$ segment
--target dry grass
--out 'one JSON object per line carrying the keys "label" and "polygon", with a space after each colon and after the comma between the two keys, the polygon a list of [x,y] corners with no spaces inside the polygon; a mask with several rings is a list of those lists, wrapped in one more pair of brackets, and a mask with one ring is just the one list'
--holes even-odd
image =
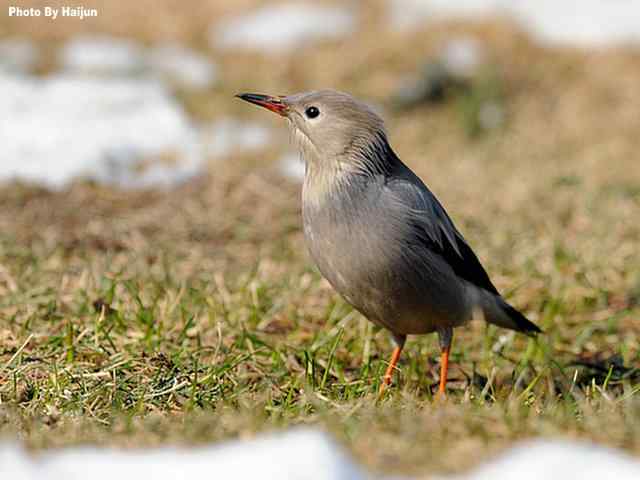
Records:
{"label": "dry grass", "polygon": [[[86,442],[131,445],[206,441],[303,423],[324,425],[345,441],[359,457],[373,467],[415,472],[460,470],[520,438],[539,435],[589,438],[640,454],[640,322],[640,171],[637,153],[640,114],[637,101],[640,66],[637,53],[622,50],[597,53],[541,49],[512,27],[498,22],[473,26],[448,24],[408,35],[386,31],[379,9],[372,9],[359,36],[278,60],[249,54],[215,54],[224,76],[217,89],[200,94],[180,93],[187,107],[198,119],[230,114],[277,122],[232,100],[236,91],[292,92],[330,85],[385,104],[397,83],[454,34],[472,34],[483,41],[502,87],[508,120],[503,128],[472,139],[465,132],[465,117],[455,102],[406,112],[386,111],[392,142],[400,156],[424,178],[448,208],[502,291],[547,332],[536,341],[475,323],[455,335],[452,391],[445,405],[430,396],[437,363],[435,338],[412,338],[401,363],[398,386],[378,405],[374,394],[390,348],[385,333],[376,330],[337,297],[309,264],[301,237],[297,186],[282,181],[272,166],[281,149],[212,164],[210,177],[170,192],[120,192],[82,183],[56,194],[21,185],[3,186],[0,196],[0,432],[19,435],[34,447]],[[133,36],[150,42],[173,36],[202,46],[206,35],[202,12],[217,8],[231,10],[231,2],[195,2],[191,14],[182,8],[173,26],[172,1],[152,2],[164,28],[151,29],[144,23],[111,22],[115,10],[83,28]],[[64,38],[74,30],[59,25],[33,33],[40,40]],[[4,33],[25,33],[26,22],[11,24],[3,17]]]}

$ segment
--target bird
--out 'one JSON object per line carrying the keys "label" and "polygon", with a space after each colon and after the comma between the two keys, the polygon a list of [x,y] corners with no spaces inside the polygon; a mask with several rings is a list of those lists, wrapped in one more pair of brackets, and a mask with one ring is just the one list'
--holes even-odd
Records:
{"label": "bird", "polygon": [[532,336],[542,331],[501,296],[477,257],[440,202],[422,180],[402,161],[391,147],[383,120],[371,107],[348,94],[333,90],[319,90],[289,95],[271,95],[241,92],[236,97],[269,110],[285,118],[305,166],[302,194],[302,216],[305,241],[311,257],[322,275],[345,300],[370,321],[390,332],[394,348],[379,390],[380,396],[391,382],[408,335],[437,333],[440,347],[440,372],[438,393],[445,397],[450,354],[454,328],[463,326],[478,314],[488,323]]}

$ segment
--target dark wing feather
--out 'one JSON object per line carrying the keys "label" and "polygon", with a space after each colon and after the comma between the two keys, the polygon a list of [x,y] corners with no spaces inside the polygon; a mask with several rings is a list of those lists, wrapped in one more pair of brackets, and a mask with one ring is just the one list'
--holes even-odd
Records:
{"label": "dark wing feather", "polygon": [[494,294],[499,294],[477,257],[456,227],[436,197],[416,175],[403,164],[401,170],[393,173],[387,180],[387,186],[398,200],[410,208],[416,237],[421,242],[428,248],[442,256],[458,276],[475,285]]}

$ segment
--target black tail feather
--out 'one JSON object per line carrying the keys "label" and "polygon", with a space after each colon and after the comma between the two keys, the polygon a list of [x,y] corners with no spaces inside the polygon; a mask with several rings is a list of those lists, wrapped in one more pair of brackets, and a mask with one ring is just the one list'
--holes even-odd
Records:
{"label": "black tail feather", "polygon": [[532,335],[533,334],[542,333],[542,331],[539,327],[529,320],[520,312],[506,302],[502,302],[503,304],[502,306],[505,313],[506,313],[516,326],[518,331],[528,334]]}

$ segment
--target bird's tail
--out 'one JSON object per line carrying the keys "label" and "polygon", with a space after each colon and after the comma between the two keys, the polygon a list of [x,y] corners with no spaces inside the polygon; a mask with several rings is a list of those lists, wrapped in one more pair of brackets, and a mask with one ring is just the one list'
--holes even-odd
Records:
{"label": "bird's tail", "polygon": [[528,319],[520,312],[512,306],[507,303],[503,298],[488,291],[479,290],[480,301],[478,302],[486,321],[501,327],[510,329],[529,334],[534,334],[542,332],[540,328]]}

